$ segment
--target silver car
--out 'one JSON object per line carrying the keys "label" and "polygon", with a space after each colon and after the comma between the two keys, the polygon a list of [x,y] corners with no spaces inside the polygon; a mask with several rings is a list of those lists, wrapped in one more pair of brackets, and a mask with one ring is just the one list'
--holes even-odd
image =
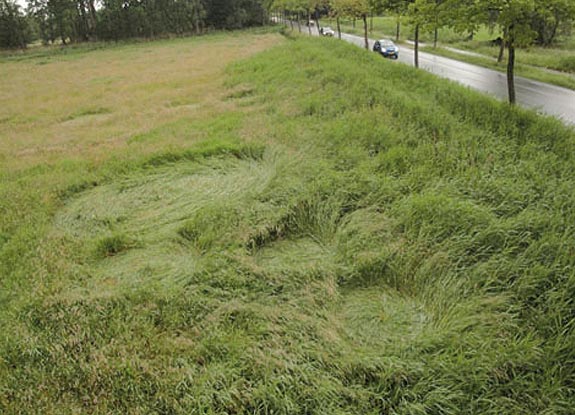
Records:
{"label": "silver car", "polygon": [[322,34],[324,36],[332,37],[335,35],[335,31],[332,28],[328,27],[324,27],[320,28],[320,34]]}

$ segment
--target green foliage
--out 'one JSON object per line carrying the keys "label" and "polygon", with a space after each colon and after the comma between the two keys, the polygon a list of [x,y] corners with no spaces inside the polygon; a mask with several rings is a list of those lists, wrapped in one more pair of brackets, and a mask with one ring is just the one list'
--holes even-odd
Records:
{"label": "green foliage", "polygon": [[370,8],[369,2],[366,0],[333,0],[333,6],[339,16],[358,18],[365,16],[369,12]]}
{"label": "green foliage", "polygon": [[221,0],[187,0],[183,1],[167,0],[153,0],[135,1],[105,0],[97,6],[95,0],[30,0],[29,11],[35,20],[44,43],[52,43],[59,41],[64,44],[95,40],[118,40],[132,38],[150,38],[174,35],[178,36],[203,33],[209,29],[237,29],[263,25],[265,21],[266,5],[261,0],[243,0],[239,1]]}
{"label": "green foliage", "polygon": [[575,3],[568,0],[553,0],[549,1],[538,1],[535,5],[535,12],[532,18],[531,27],[536,34],[536,42],[540,45],[545,46],[549,46],[555,42],[557,36],[565,28],[570,28],[575,20]]}
{"label": "green foliage", "polygon": [[27,44],[31,41],[32,35],[31,28],[28,21],[20,9],[19,5],[11,0],[2,0],[0,3],[0,48],[26,48]]}
{"label": "green foliage", "polygon": [[[200,0],[189,0],[178,2],[171,0],[153,0],[125,2],[116,0],[105,0],[103,8],[98,11],[94,31],[98,38],[104,40],[116,40],[137,37],[156,37],[170,35],[198,34],[202,32],[206,26],[207,11],[204,2]],[[233,11],[225,9],[231,15]],[[125,22],[131,22],[127,26]]]}
{"label": "green foliage", "polygon": [[211,0],[203,2],[207,10],[206,25],[219,29],[238,29],[257,25],[261,25],[265,23],[265,10],[263,2],[259,0]]}
{"label": "green foliage", "polygon": [[559,58],[559,62],[555,67],[555,69],[566,72],[575,73],[575,56],[565,56]]}

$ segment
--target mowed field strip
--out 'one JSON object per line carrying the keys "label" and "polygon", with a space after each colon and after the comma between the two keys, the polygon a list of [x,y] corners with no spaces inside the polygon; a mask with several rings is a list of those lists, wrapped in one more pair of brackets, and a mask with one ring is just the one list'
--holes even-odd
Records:
{"label": "mowed field strip", "polygon": [[[82,158],[105,157],[129,144],[131,138],[160,126],[179,120],[201,120],[226,110],[228,103],[222,100],[224,76],[223,71],[230,62],[247,57],[282,41],[278,35],[271,34],[261,36],[219,35],[196,39],[178,39],[167,41],[105,46],[92,50],[74,49],[46,55],[14,57],[0,61],[0,156],[6,166],[15,167],[53,160],[78,157]],[[187,142],[179,133],[162,141],[161,146],[189,144],[194,136],[190,132]]]}

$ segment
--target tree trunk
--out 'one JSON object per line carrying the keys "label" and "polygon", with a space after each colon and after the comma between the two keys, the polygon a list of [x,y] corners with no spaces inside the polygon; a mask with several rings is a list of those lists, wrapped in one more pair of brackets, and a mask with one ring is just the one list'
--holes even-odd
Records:
{"label": "tree trunk", "polygon": [[515,49],[514,40],[512,32],[512,29],[510,29],[510,35],[507,46],[508,48],[507,76],[509,103],[513,105],[516,103],[516,98],[514,80],[514,73],[515,53]]}
{"label": "tree trunk", "polygon": [[551,46],[551,45],[553,42],[556,35],[559,22],[559,18],[558,20],[557,16],[553,25],[550,33],[545,42],[544,46]]}
{"label": "tree trunk", "polygon": [[504,55],[505,47],[505,39],[501,39],[500,48],[497,60],[498,63],[501,63],[503,59]]}
{"label": "tree trunk", "polygon": [[400,38],[400,16],[397,17],[396,28],[396,41],[398,42]]}
{"label": "tree trunk", "polygon": [[368,29],[367,16],[366,14],[362,15],[362,16],[364,27],[364,45],[366,50],[369,50],[368,33]]}
{"label": "tree trunk", "polygon": [[340,20],[339,15],[336,19],[338,35],[338,37],[341,41],[341,33]]}
{"label": "tree trunk", "polygon": [[433,48],[435,49],[437,47],[438,35],[438,30],[437,25],[434,29],[434,39]]}
{"label": "tree trunk", "polygon": [[89,0],[88,3],[89,12],[90,18],[90,36],[91,40],[95,40],[96,36],[97,18],[94,0]]}
{"label": "tree trunk", "polygon": [[504,53],[508,36],[508,32],[506,28],[504,28],[503,31],[502,36],[499,37],[499,38],[501,42],[499,46],[500,46],[499,54],[498,55],[497,62],[500,63],[503,61]]}
{"label": "tree trunk", "polygon": [[320,23],[318,17],[317,19],[317,14],[314,14],[314,19],[317,32],[318,30],[318,36],[320,33]]}
{"label": "tree trunk", "polygon": [[311,28],[311,23],[310,25],[311,19],[311,14],[309,10],[308,11],[308,19],[307,24],[310,37],[312,35]]}
{"label": "tree trunk", "polygon": [[414,57],[414,64],[416,68],[419,68],[419,61],[418,57],[419,47],[419,24],[416,24],[415,28],[415,32]]}
{"label": "tree trunk", "polygon": [[77,7],[79,22],[80,20],[79,27],[75,32],[75,41],[78,42],[78,40],[84,41],[84,42],[89,40],[90,24],[88,17],[87,8],[83,1],[79,1]]}
{"label": "tree trunk", "polygon": [[290,18],[289,20],[290,24],[290,28],[292,32],[294,28],[293,21],[293,17],[290,12]]}
{"label": "tree trunk", "polygon": [[296,16],[297,18],[298,30],[300,34],[302,32],[301,28],[300,13],[298,12]]}

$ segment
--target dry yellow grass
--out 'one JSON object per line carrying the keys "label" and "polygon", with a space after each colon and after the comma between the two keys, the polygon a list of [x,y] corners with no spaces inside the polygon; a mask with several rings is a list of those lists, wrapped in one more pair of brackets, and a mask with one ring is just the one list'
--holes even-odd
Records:
{"label": "dry yellow grass", "polygon": [[[102,158],[124,147],[130,138],[158,127],[182,119],[199,120],[229,110],[230,102],[222,99],[225,67],[231,62],[254,54],[282,41],[280,35],[243,33],[235,36],[214,35],[206,37],[125,45],[97,50],[19,60],[0,60],[0,162],[10,169],[68,158],[95,159]],[[172,142],[162,141],[161,145],[178,145],[183,137],[174,137]],[[154,143],[145,143],[148,150],[154,150]]]}

